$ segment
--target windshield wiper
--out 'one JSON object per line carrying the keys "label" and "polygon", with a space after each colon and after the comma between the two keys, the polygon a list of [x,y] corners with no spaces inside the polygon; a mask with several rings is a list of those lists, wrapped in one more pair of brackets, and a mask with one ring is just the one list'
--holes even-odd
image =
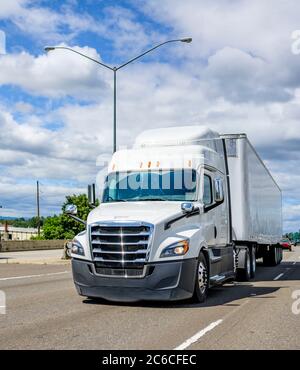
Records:
{"label": "windshield wiper", "polygon": [[143,198],[145,199],[141,198],[140,197],[139,201],[166,201],[166,199],[160,198]]}
{"label": "windshield wiper", "polygon": [[127,202],[127,200],[121,199],[111,199],[107,201],[102,202],[104,203],[108,203],[121,202]]}

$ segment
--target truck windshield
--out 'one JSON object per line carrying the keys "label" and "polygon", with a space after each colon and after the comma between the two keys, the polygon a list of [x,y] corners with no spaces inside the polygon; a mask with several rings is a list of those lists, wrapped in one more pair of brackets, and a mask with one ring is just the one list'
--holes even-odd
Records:
{"label": "truck windshield", "polygon": [[196,197],[197,171],[190,169],[185,170],[165,170],[133,172],[117,172],[109,174],[106,179],[103,195],[102,203],[128,201],[195,201]]}

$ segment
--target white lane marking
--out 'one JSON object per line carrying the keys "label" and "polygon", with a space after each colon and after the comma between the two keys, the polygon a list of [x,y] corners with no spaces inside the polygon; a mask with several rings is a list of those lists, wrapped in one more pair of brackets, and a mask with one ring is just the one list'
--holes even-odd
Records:
{"label": "white lane marking", "polygon": [[285,273],[281,273],[273,279],[275,281],[281,278],[284,274]]}
{"label": "white lane marking", "polygon": [[296,261],[292,264],[295,265],[297,262]]}
{"label": "white lane marking", "polygon": [[64,274],[69,273],[69,271],[64,271],[62,272],[53,273],[41,274],[31,275],[23,276],[19,276],[3,278],[0,278],[0,281],[6,281],[10,280],[23,279],[39,277],[52,276]]}
{"label": "white lane marking", "polygon": [[173,350],[183,350],[190,346],[192,344],[196,342],[208,332],[212,330],[217,326],[223,322],[223,318],[212,323],[205,328],[200,331],[188,339],[180,345]]}

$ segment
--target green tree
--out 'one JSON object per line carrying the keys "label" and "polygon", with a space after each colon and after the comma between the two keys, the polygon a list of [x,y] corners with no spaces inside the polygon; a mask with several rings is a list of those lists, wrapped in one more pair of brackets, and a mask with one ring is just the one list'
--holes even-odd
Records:
{"label": "green tree", "polygon": [[48,240],[51,239],[64,239],[64,231],[61,220],[61,216],[57,216],[55,215],[51,217],[47,217],[44,223],[43,228],[43,234],[44,238]]}
{"label": "green tree", "polygon": [[62,207],[63,215],[62,213],[61,219],[62,225],[65,231],[65,239],[69,239],[74,237],[77,234],[85,229],[85,226],[64,213],[65,209],[68,204],[73,204],[77,206],[78,213],[77,214],[78,217],[86,221],[89,213],[92,209],[91,205],[90,205],[87,197],[85,194],[68,196],[67,195],[66,200]]}
{"label": "green tree", "polygon": [[92,209],[92,207],[89,203],[87,196],[83,194],[78,195],[66,196],[66,200],[63,205],[62,208],[63,213],[60,215],[46,218],[44,221],[43,230],[43,237],[46,239],[72,239],[77,234],[85,229],[84,225],[76,221],[69,216],[64,213],[65,209],[68,204],[76,204],[78,212],[77,215],[80,219],[86,220],[89,213]]}
{"label": "green tree", "polygon": [[22,227],[26,228],[29,227],[28,224],[28,220],[25,220],[25,218],[20,218],[16,219],[8,223],[10,224],[14,227]]}
{"label": "green tree", "polygon": [[[38,226],[38,219],[37,217],[33,217],[29,219],[26,219],[22,217],[23,218],[18,218],[9,222],[9,224],[15,227],[33,228],[37,228]],[[40,225],[42,228],[44,221],[44,217],[40,217]]]}

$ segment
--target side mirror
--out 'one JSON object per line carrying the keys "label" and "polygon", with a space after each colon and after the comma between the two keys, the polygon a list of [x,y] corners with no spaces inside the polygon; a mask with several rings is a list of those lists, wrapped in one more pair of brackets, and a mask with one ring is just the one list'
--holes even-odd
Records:
{"label": "side mirror", "polygon": [[195,210],[195,208],[193,204],[194,203],[189,202],[185,202],[181,204],[181,209],[183,212],[184,213],[190,213]]}
{"label": "side mirror", "polygon": [[69,215],[77,215],[77,206],[73,204],[68,204],[70,205],[67,205],[65,209],[65,213]]}
{"label": "side mirror", "polygon": [[223,181],[221,178],[217,178],[216,180],[215,178],[215,201],[218,202],[222,202],[224,200],[224,196]]}
{"label": "side mirror", "polygon": [[75,220],[85,225],[86,225],[86,221],[83,220],[76,216],[77,214],[77,206],[73,204],[68,204],[65,209],[65,214],[66,214]]}

